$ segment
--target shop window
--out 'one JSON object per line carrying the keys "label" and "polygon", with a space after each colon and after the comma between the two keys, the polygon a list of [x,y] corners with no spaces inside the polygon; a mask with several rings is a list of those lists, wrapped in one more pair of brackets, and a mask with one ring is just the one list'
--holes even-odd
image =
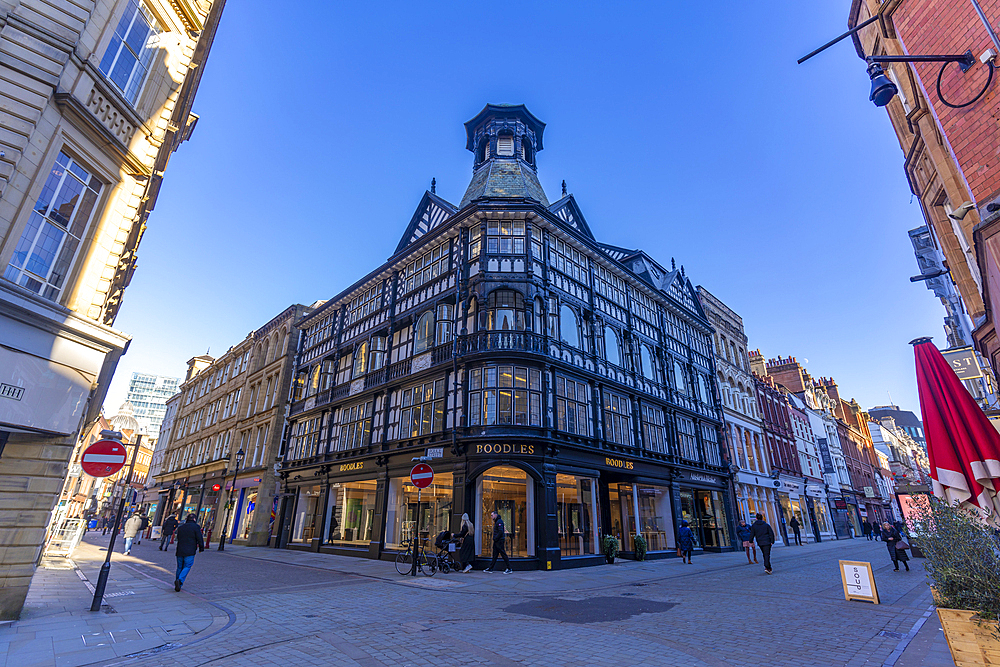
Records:
{"label": "shop window", "polygon": [[399,439],[422,436],[444,431],[445,394],[444,379],[436,380],[404,389],[402,393],[402,407],[400,415]]}
{"label": "shop window", "polygon": [[596,479],[563,474],[556,474],[556,494],[559,542],[562,557],[577,555],[595,554],[599,533],[597,520]]}
{"label": "shop window", "polygon": [[636,484],[636,489],[639,508],[639,531],[646,540],[648,551],[666,551],[674,544],[673,519],[670,502],[671,492],[668,487],[644,484]]}
{"label": "shop window", "polygon": [[295,507],[295,511],[290,539],[291,543],[309,544],[314,537],[318,537],[316,530],[317,517],[321,511],[321,485],[315,485],[299,488]]}
{"label": "shop window", "polygon": [[556,379],[556,426],[558,430],[587,437],[592,435],[589,403],[590,399],[590,389],[588,385],[557,374]]}
{"label": "shop window", "polygon": [[368,547],[372,537],[374,527],[377,483],[375,479],[361,481],[343,482],[338,486],[333,485],[330,490],[330,498],[328,502],[329,522],[329,534],[324,543],[337,546],[347,546]]}
{"label": "shop window", "polygon": [[577,317],[575,312],[570,306],[563,304],[560,310],[560,329],[561,340],[574,347],[580,348],[580,337]]}
{"label": "shop window", "polygon": [[493,521],[489,513],[496,510],[502,518],[506,527],[505,544],[508,555],[515,558],[535,556],[534,496],[534,481],[522,470],[512,466],[494,466],[484,473],[477,482],[477,506],[481,509],[478,513],[477,547],[481,556],[488,557],[492,555],[492,545]]}
{"label": "shop window", "polygon": [[520,293],[512,290],[494,290],[488,297],[487,301],[485,329],[493,331],[523,331],[525,327],[524,300]]}
{"label": "shop window", "polygon": [[469,371],[469,426],[480,425],[489,426],[500,425],[541,426],[541,374],[540,370],[511,366],[486,366],[481,368],[474,368]]}
{"label": "shop window", "polygon": [[82,240],[85,236],[103,184],[73,159],[60,151],[4,273],[4,278],[52,301],[58,300]]}
{"label": "shop window", "polygon": [[641,407],[641,417],[644,441],[647,450],[665,454],[669,453],[667,447],[665,435],[664,416],[663,410],[658,407],[643,403]]}
{"label": "shop window", "polygon": [[372,401],[368,401],[343,408],[341,412],[341,423],[338,444],[339,449],[344,450],[365,446],[368,442],[371,429]]}
{"label": "shop window", "polygon": [[621,348],[618,334],[612,326],[605,325],[604,330],[604,335],[605,357],[607,361],[620,367],[623,366],[622,361]]}
{"label": "shop window", "polygon": [[428,350],[433,346],[435,325],[433,311],[427,311],[418,318],[416,326],[414,345],[414,354],[419,354]]}
{"label": "shop window", "polygon": [[636,509],[634,501],[634,489],[632,484],[620,484],[610,483],[608,487],[609,493],[609,506],[611,522],[609,533],[617,537],[624,551],[634,551],[634,537],[636,530]]}
{"label": "shop window", "polygon": [[385,541],[387,550],[405,550],[407,543],[419,529],[419,535],[429,549],[432,549],[433,540],[439,532],[450,529],[450,521],[453,510],[453,475],[449,473],[436,473],[431,485],[421,491],[418,504],[418,490],[410,481],[409,477],[396,477],[389,480],[389,491],[386,512]]}
{"label": "shop window", "polygon": [[523,220],[488,220],[487,225],[487,252],[491,254],[518,254],[523,255],[525,251],[525,224]]}
{"label": "shop window", "polygon": [[439,345],[451,342],[453,333],[454,307],[452,304],[439,304],[437,308],[436,328],[435,337],[435,345]]}
{"label": "shop window", "polygon": [[627,446],[632,446],[631,401],[629,397],[604,389],[603,394],[604,424],[605,440]]}
{"label": "shop window", "polygon": [[129,0],[109,45],[99,65],[99,69],[115,87],[119,89],[131,104],[135,104],[158,46],[160,29],[147,8],[134,0]]}

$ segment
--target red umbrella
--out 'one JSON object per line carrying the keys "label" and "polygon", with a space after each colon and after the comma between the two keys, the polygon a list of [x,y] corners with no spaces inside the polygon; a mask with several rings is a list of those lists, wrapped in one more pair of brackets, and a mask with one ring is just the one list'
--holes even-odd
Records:
{"label": "red umbrella", "polygon": [[929,337],[911,341],[915,350],[917,383],[930,464],[934,495],[951,503],[974,509],[990,523],[1000,526],[1000,498],[996,495],[1000,484],[1000,435]]}

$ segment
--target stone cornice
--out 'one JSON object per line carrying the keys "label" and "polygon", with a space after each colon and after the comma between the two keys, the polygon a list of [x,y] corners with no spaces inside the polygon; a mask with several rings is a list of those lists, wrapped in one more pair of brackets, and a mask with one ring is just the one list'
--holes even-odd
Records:
{"label": "stone cornice", "polygon": [[132,153],[116,134],[106,127],[83,103],[70,93],[60,92],[54,95],[55,102],[62,112],[78,121],[82,128],[94,134],[121,159],[126,170],[133,176],[147,178],[152,174],[152,169],[143,162],[139,157]]}

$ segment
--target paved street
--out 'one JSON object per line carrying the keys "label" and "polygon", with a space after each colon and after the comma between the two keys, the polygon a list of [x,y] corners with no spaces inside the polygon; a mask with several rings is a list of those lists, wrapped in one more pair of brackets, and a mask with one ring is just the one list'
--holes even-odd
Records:
{"label": "paved street", "polygon": [[[48,562],[36,574],[22,620],[0,630],[0,660],[11,666],[108,664],[170,666],[323,664],[374,667],[385,665],[867,665],[930,667],[952,664],[931,606],[919,560],[911,573],[893,573],[882,543],[857,540],[781,548],[774,552],[775,575],[765,576],[761,566],[747,566],[743,554],[709,554],[696,557],[692,566],[675,559],[554,572],[448,574],[413,579],[399,576],[391,563],[267,549],[232,547],[220,554],[213,548],[198,556],[183,593],[172,591],[174,554],[157,551],[156,541],[134,546],[130,557],[115,555],[105,611],[91,614],[88,582],[95,582],[108,538],[93,534],[75,552],[73,562]],[[883,605],[844,601],[836,559],[872,561]]]}

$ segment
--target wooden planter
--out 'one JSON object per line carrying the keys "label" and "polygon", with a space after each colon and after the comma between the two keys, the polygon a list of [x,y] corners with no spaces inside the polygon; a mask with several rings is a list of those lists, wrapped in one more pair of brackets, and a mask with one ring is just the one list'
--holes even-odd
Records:
{"label": "wooden planter", "polygon": [[1000,641],[993,634],[997,627],[997,622],[979,624],[976,620],[976,612],[954,609],[938,608],[937,612],[956,667],[973,667],[1000,666]]}

